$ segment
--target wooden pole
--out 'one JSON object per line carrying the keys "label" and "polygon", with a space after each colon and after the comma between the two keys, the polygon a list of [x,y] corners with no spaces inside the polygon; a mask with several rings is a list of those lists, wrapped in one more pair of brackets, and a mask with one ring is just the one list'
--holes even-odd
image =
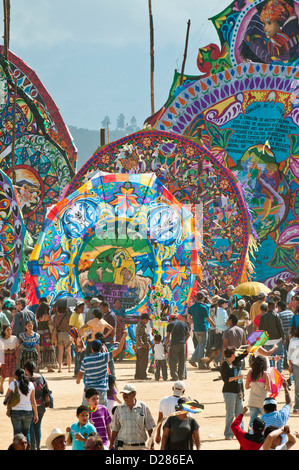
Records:
{"label": "wooden pole", "polygon": [[184,84],[183,83],[183,80],[185,65],[186,60],[187,56],[188,42],[189,38],[190,22],[191,24],[190,20],[188,20],[187,27],[186,38],[185,43],[185,47],[183,59],[181,74],[180,81],[180,85]]}
{"label": "wooden pole", "polygon": [[101,147],[105,145],[105,128],[101,128],[100,131],[100,145]]}
{"label": "wooden pole", "polygon": [[109,123],[107,119],[107,142],[109,145]]}
{"label": "wooden pole", "polygon": [[4,21],[4,55],[7,61],[8,57],[9,46],[10,34],[10,0],[3,0]]}
{"label": "wooden pole", "polygon": [[14,86],[13,105],[13,118],[12,137],[12,149],[11,153],[12,163],[12,179],[13,185],[16,185],[16,181],[15,162],[15,137],[16,117],[16,107],[17,87],[17,78],[15,78]]}
{"label": "wooden pole", "polygon": [[151,93],[150,91],[151,99],[151,114],[153,115],[155,112],[154,88],[154,35],[153,18],[151,0],[148,0],[149,12],[150,35],[150,87]]}

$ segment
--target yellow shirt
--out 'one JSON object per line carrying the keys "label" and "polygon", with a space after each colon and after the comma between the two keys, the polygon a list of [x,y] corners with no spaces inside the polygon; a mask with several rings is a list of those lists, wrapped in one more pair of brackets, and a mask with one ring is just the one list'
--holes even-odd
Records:
{"label": "yellow shirt", "polygon": [[70,317],[69,321],[69,325],[70,327],[74,327],[79,329],[80,328],[84,325],[84,321],[83,316],[82,314],[77,314],[75,311]]}

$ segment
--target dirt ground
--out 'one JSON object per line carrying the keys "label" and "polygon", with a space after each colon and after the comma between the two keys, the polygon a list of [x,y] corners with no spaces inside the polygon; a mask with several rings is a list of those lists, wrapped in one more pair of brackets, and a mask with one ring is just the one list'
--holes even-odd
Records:
{"label": "dirt ground", "polygon": [[[204,404],[204,409],[201,413],[192,415],[197,419],[200,426],[201,450],[239,450],[239,445],[236,439],[229,441],[224,440],[225,408],[222,393],[222,380],[217,380],[221,375],[216,371],[205,371],[196,369],[187,364],[186,395],[193,399],[197,399],[200,403]],[[42,450],[45,450],[45,442],[52,429],[58,427],[63,430],[76,421],[76,408],[81,404],[83,392],[83,383],[77,385],[72,373],[68,373],[67,368],[64,368],[62,374],[40,371],[45,377],[53,394],[55,405],[54,409],[47,409],[42,422]],[[117,383],[119,391],[125,383],[133,383],[137,388],[137,397],[141,400],[146,402],[150,409],[155,420],[157,420],[159,403],[162,397],[171,395],[173,382],[169,380],[156,382],[153,377],[147,381],[134,381],[135,361],[126,360],[121,362],[116,361]],[[0,431],[0,450],[6,450],[11,443],[13,435],[11,421],[5,414],[6,408],[2,405],[0,409],[1,426]],[[291,414],[289,421],[290,429],[299,432],[299,415]],[[277,398],[279,410],[284,403],[284,392],[282,391]],[[290,391],[293,402],[294,398],[294,387],[292,386]],[[299,439],[292,449],[299,450]],[[247,427],[249,420],[249,416],[245,415],[245,426]],[[249,391],[245,391],[245,404],[248,397]],[[4,385],[5,392],[7,389],[7,380]],[[289,374],[285,371],[284,375],[287,379]],[[159,449],[156,443],[155,450]],[[248,365],[246,361],[246,368],[248,371]]]}

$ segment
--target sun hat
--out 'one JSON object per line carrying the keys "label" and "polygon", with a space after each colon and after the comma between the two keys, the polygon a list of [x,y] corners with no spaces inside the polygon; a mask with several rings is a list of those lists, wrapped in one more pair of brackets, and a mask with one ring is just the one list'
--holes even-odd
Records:
{"label": "sun hat", "polygon": [[65,433],[62,432],[61,429],[57,428],[54,428],[51,432],[46,441],[46,446],[49,450],[53,450],[53,441],[58,437],[62,436],[66,437]]}
{"label": "sun hat", "polygon": [[136,392],[137,391],[135,386],[131,384],[126,384],[120,392],[121,393],[123,393],[128,394],[132,392]]}
{"label": "sun hat", "polygon": [[216,295],[212,297],[211,302],[212,305],[216,304],[220,299],[220,296],[218,295]]}
{"label": "sun hat", "polygon": [[100,299],[96,298],[92,298],[90,301],[90,305],[92,305],[96,303],[101,303]]}

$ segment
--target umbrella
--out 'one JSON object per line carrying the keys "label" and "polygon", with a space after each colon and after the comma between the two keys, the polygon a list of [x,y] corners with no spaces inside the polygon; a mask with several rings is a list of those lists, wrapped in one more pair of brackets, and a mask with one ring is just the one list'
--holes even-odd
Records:
{"label": "umbrella", "polygon": [[73,297],[62,297],[57,299],[52,303],[52,307],[56,307],[67,308],[74,306],[76,306],[77,301],[78,300]]}
{"label": "umbrella", "polygon": [[270,293],[272,291],[265,284],[258,282],[246,282],[241,284],[234,289],[233,293],[236,294],[243,296],[257,296],[260,292],[264,292],[266,294]]}

